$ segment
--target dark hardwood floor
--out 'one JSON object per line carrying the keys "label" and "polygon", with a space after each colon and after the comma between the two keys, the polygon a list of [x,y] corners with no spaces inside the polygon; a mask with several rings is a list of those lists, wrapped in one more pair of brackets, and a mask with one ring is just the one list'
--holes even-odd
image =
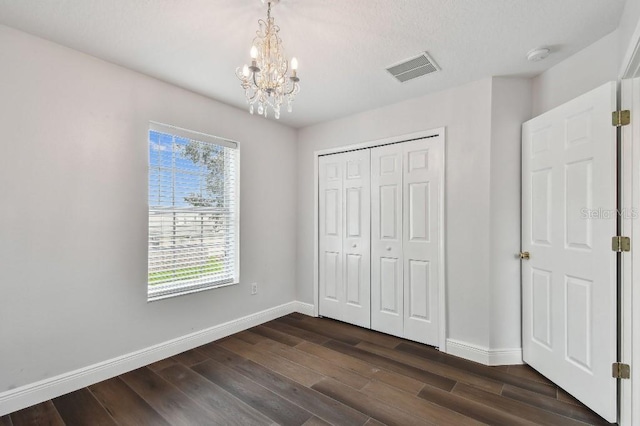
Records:
{"label": "dark hardwood floor", "polygon": [[433,348],[331,320],[293,314],[176,356],[0,418],[0,426],[42,425],[271,425],[430,425],[602,425],[607,423],[528,366],[488,367],[441,353]]}

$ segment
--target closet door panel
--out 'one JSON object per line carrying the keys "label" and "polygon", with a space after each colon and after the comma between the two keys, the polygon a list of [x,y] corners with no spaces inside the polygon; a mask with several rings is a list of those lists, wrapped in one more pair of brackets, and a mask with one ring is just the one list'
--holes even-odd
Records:
{"label": "closet door panel", "polygon": [[404,315],[403,286],[402,209],[402,149],[399,144],[394,144],[371,149],[371,257],[372,261],[371,276],[371,329],[399,336],[403,336],[403,319]]}
{"label": "closet door panel", "polygon": [[343,161],[336,156],[319,157],[319,287],[320,291],[319,300],[319,311],[320,315],[342,320],[343,314],[344,296],[342,287],[343,271],[343,217],[342,212],[343,176]]}
{"label": "closet door panel", "polygon": [[436,346],[439,344],[438,310],[439,250],[439,223],[443,152],[440,145],[427,139],[402,143],[403,171],[403,265],[405,279],[404,284],[404,337],[409,339]]}
{"label": "closet door panel", "polygon": [[343,262],[344,266],[343,277],[345,288],[344,321],[364,327],[370,328],[370,227],[370,150],[362,150],[343,154],[346,174],[343,181],[344,195],[344,217]]}
{"label": "closet door panel", "polygon": [[319,311],[320,315],[368,328],[370,327],[370,160],[369,150],[364,150],[319,157],[319,255],[319,284],[320,290]]}
{"label": "closet door panel", "polygon": [[444,172],[444,148],[439,140],[423,139],[362,150],[319,157],[319,224],[320,246],[319,254],[320,315],[435,346],[439,345],[439,291],[441,271],[441,205],[443,198]]}
{"label": "closet door panel", "polygon": [[399,259],[388,257],[380,257],[380,311],[386,313],[396,315],[401,315],[402,311],[398,296],[402,294],[402,283],[399,282],[401,265]]}

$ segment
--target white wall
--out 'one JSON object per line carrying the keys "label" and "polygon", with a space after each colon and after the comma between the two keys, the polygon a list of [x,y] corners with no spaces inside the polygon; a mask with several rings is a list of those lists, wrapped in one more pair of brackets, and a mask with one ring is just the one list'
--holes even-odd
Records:
{"label": "white wall", "polygon": [[490,281],[491,285],[490,298],[490,328],[491,332],[489,347],[493,349],[512,349],[521,347],[521,306],[520,302],[521,260],[515,255],[520,251],[521,217],[521,124],[531,118],[531,80],[515,78],[494,78],[492,86],[490,182]]}
{"label": "white wall", "polygon": [[627,0],[620,21],[618,29],[618,38],[620,62],[619,66],[620,70],[619,76],[621,76],[625,70],[635,50],[637,38],[640,33],[640,1],[636,0]]}
{"label": "white wall", "polygon": [[533,116],[537,116],[609,81],[617,80],[619,71],[619,34],[616,30],[584,49],[546,71],[533,79],[533,95],[532,108]]}
{"label": "white wall", "polygon": [[617,80],[621,77],[636,46],[637,38],[640,33],[640,0],[627,0],[617,29],[584,49],[561,62],[533,79],[533,115],[537,116],[607,82]]}
{"label": "white wall", "polygon": [[446,262],[448,338],[487,349],[516,349],[520,347],[520,264],[514,257],[520,248],[520,124],[531,117],[531,80],[525,79],[493,78],[475,82],[456,88],[348,117],[302,129],[299,134],[298,157],[298,238],[297,299],[309,303],[313,303],[313,155],[316,151],[446,126]]}
{"label": "white wall", "polygon": [[[0,159],[0,382],[1,392],[128,353],[294,300],[295,255],[296,173],[296,134],[293,130],[173,86],[0,25],[0,128],[2,132]],[[147,203],[147,135],[149,119],[241,141],[241,284],[151,303],[146,299]],[[259,282],[259,295],[250,296],[250,282]]]}
{"label": "white wall", "polygon": [[[485,79],[456,88],[326,123],[302,129],[299,134],[298,157],[298,241],[297,298],[305,302],[313,303],[313,153],[317,150],[342,146],[446,126],[447,163],[446,170],[446,268],[448,311],[448,337],[487,348],[490,341],[491,277],[491,244],[492,220],[499,220],[504,211],[496,211],[493,219],[490,207],[492,176],[490,169],[492,154],[502,160],[519,164],[519,137],[509,139],[519,127],[522,121],[510,123],[504,131],[496,125],[496,134],[501,138],[495,148],[500,149],[509,142],[516,145],[503,152],[491,154],[493,84],[499,81],[495,96],[499,101],[507,97],[511,108],[520,99],[521,105],[504,120],[521,120],[515,117],[530,106],[530,97],[524,93],[529,84],[526,80],[500,81],[503,79]],[[519,168],[510,167],[494,178],[501,179],[508,174],[512,182],[519,179]],[[510,187],[508,206],[519,205],[519,192]],[[518,331],[508,333],[509,347],[520,347]],[[507,244],[510,250],[519,249],[519,230]],[[506,301],[516,308],[519,316],[519,293],[517,299]],[[518,211],[511,212],[510,225],[519,219]],[[505,280],[494,270],[494,280]],[[509,285],[518,285],[519,275],[513,283],[508,276]],[[501,190],[499,183],[494,182],[495,189]],[[519,329],[519,322],[509,325]],[[517,87],[512,95],[506,92]]]}

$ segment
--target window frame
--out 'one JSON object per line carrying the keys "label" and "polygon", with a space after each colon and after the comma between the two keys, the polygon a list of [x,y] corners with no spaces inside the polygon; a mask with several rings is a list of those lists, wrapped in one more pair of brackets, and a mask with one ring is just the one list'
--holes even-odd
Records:
{"label": "window frame", "polygon": [[[147,131],[147,191],[146,195],[147,211],[147,301],[151,302],[212,289],[221,288],[239,284],[240,280],[240,203],[241,151],[239,142],[229,139],[158,122],[150,121]],[[233,257],[229,256],[228,259],[233,259],[233,275],[231,279],[207,283],[195,282],[196,280],[173,281],[155,286],[149,285],[149,264],[151,248],[150,229],[150,220],[151,206],[149,198],[151,179],[150,171],[152,167],[151,160],[151,132],[157,132],[204,143],[209,143],[235,150],[235,182],[233,189],[235,194],[232,231],[235,236],[233,247]]]}

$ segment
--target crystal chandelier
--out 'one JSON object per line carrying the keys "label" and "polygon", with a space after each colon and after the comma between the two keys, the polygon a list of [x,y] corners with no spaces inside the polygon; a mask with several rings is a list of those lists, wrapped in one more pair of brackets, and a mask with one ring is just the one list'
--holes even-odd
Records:
{"label": "crystal chandelier", "polygon": [[269,107],[273,110],[275,118],[279,120],[281,105],[286,101],[288,113],[292,111],[292,103],[295,96],[300,90],[297,74],[298,63],[296,58],[292,58],[290,65],[287,59],[282,45],[282,41],[278,35],[280,28],[275,24],[274,19],[271,15],[271,4],[276,4],[280,0],[262,0],[263,4],[268,2],[267,21],[259,20],[259,26],[250,51],[251,65],[245,65],[241,68],[236,68],[236,74],[245,90],[245,94],[249,107],[249,113],[254,114],[254,105],[257,105],[257,114],[267,116]]}

